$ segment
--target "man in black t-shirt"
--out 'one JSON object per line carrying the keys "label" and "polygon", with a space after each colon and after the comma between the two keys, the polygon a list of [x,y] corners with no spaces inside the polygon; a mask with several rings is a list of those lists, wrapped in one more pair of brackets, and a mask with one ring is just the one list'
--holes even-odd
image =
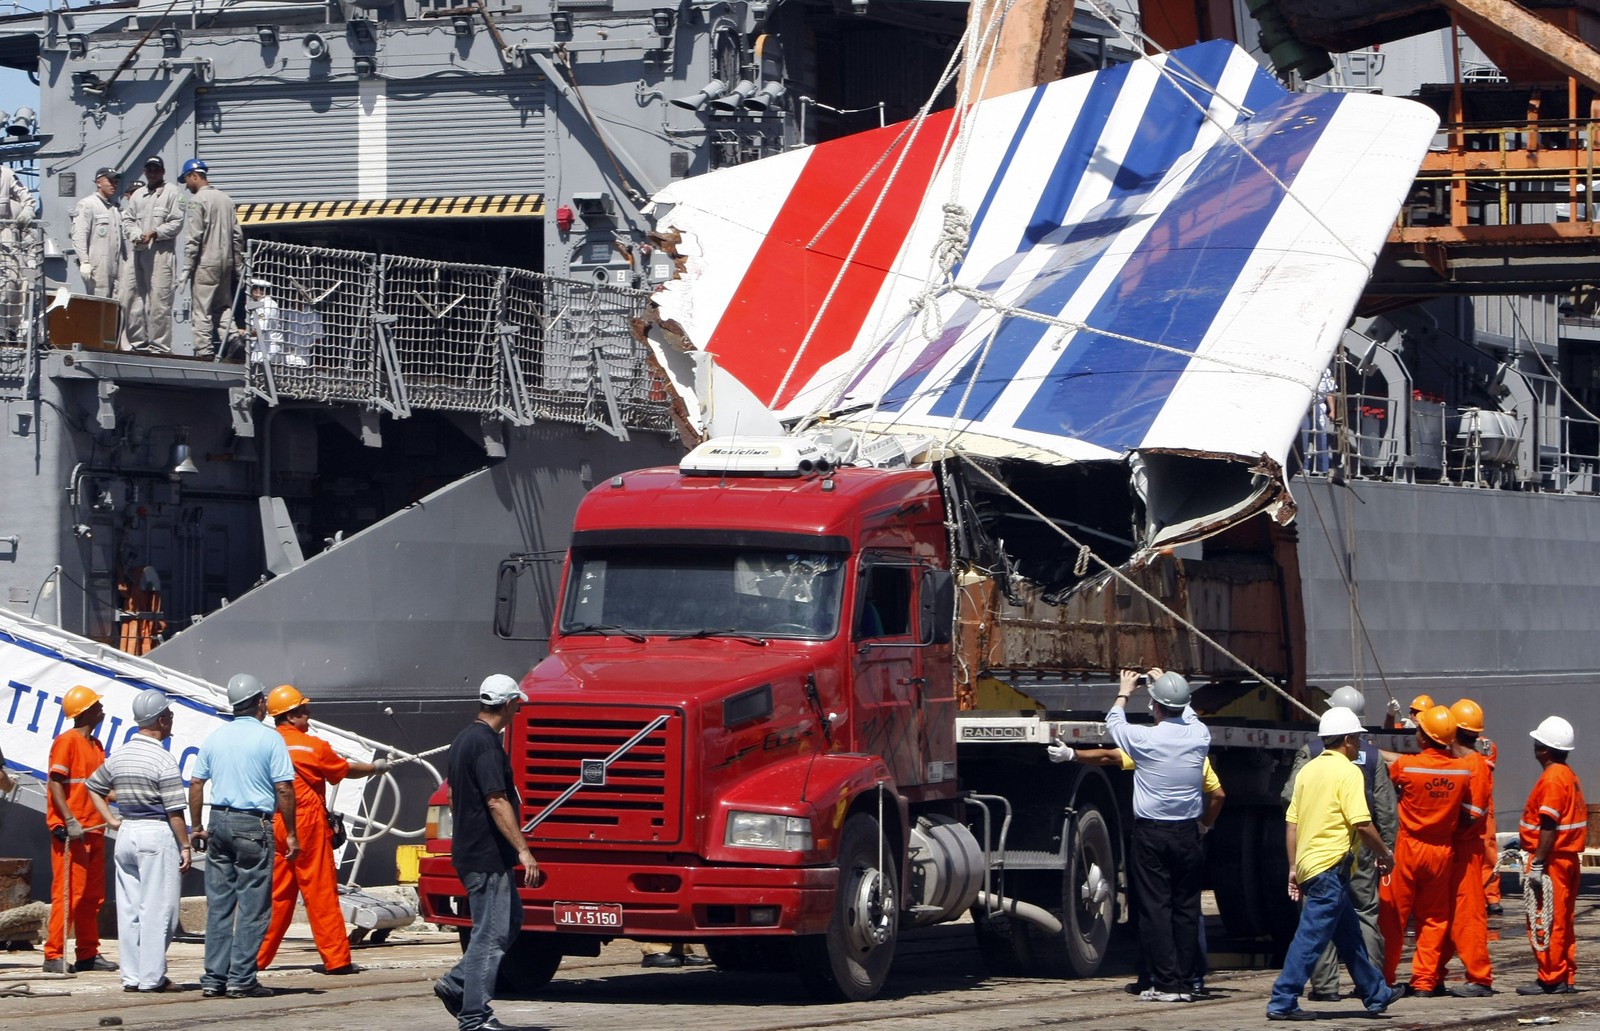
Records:
{"label": "man in black t-shirt", "polygon": [[539,880],[539,868],[519,827],[520,802],[502,738],[525,698],[515,680],[500,673],[485,678],[478,691],[478,717],[457,735],[447,755],[453,824],[452,862],[466,888],[473,922],[471,940],[457,965],[434,984],[434,993],[457,1020],[461,1031],[500,1031],[504,1026],[496,1020],[489,1005],[502,957],[521,930],[523,910],[512,868],[523,866],[521,883],[532,888]]}

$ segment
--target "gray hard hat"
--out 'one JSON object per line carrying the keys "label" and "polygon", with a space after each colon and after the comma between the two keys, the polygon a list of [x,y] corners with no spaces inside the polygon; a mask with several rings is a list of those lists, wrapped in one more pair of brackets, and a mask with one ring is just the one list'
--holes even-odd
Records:
{"label": "gray hard hat", "polygon": [[162,691],[154,688],[148,688],[136,695],[132,704],[132,712],[135,722],[141,727],[150,727],[165,713],[170,709],[168,698]]}
{"label": "gray hard hat", "polygon": [[1338,688],[1330,695],[1328,704],[1330,708],[1337,707],[1349,709],[1359,717],[1364,713],[1365,698],[1363,693],[1352,686],[1346,685]]}
{"label": "gray hard hat", "polygon": [[1181,675],[1174,672],[1165,672],[1151,682],[1149,689],[1150,697],[1160,705],[1173,709],[1181,709],[1189,703],[1191,695],[1191,689],[1186,679]]}
{"label": "gray hard hat", "polygon": [[252,675],[241,673],[232,677],[227,684],[227,694],[230,706],[236,712],[253,699],[264,694],[265,690],[259,679]]}

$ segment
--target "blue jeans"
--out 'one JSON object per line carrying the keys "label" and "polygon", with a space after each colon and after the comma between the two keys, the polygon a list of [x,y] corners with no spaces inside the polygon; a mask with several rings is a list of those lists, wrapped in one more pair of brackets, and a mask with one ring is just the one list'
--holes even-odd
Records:
{"label": "blue jeans", "polygon": [[274,845],[272,820],[246,814],[211,810],[205,869],[207,913],[202,985],[204,989],[245,990],[257,985],[257,959],[271,916],[271,886]]}
{"label": "blue jeans", "polygon": [[1370,1011],[1380,1011],[1392,996],[1381,972],[1367,952],[1350,888],[1348,862],[1342,861],[1332,868],[1301,883],[1302,909],[1296,933],[1287,953],[1282,971],[1273,986],[1268,1008],[1268,1014],[1285,1014],[1298,1009],[1298,998],[1320,954],[1330,941],[1349,970],[1357,991]]}
{"label": "blue jeans", "polygon": [[460,874],[467,891],[472,922],[472,933],[468,947],[455,967],[441,979],[449,992],[462,1000],[458,1019],[460,1031],[474,1031],[493,1015],[490,1005],[502,956],[515,940],[522,926],[523,909],[513,872],[482,873],[469,871]]}

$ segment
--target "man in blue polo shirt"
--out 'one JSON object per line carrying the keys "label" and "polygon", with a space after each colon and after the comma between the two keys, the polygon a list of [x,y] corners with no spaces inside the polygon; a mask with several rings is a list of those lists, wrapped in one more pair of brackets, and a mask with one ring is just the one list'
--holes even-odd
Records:
{"label": "man in blue polo shirt", "polygon": [[266,712],[265,692],[257,677],[242,673],[231,678],[226,689],[234,718],[213,733],[201,745],[193,771],[189,793],[190,825],[200,828],[205,785],[210,782],[210,823],[192,835],[195,851],[208,851],[205,873],[207,913],[202,996],[246,998],[272,996],[273,992],[257,981],[257,959],[271,916],[271,876],[274,850],[273,811],[282,812],[286,829],[286,859],[293,859],[300,851],[295,829],[294,769],[283,738],[263,722]]}
{"label": "man in blue polo shirt", "polygon": [[[1202,788],[1203,769],[1210,743],[1210,733],[1189,707],[1190,687],[1181,675],[1152,668],[1146,678],[1131,670],[1122,670],[1118,696],[1106,718],[1107,731],[1120,750],[1134,761],[1132,856],[1131,868],[1142,944],[1149,963],[1152,986],[1140,996],[1150,1002],[1190,1002],[1196,969],[1203,854],[1198,823],[1203,809]],[[1143,681],[1148,681],[1153,727],[1129,724],[1124,707]]]}

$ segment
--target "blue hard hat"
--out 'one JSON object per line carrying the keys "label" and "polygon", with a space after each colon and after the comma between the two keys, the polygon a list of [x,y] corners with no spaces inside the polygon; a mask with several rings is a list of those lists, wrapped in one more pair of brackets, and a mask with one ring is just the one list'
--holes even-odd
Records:
{"label": "blue hard hat", "polygon": [[191,158],[183,165],[179,176],[180,180],[192,172],[197,171],[208,176],[208,168],[205,162],[198,158]]}

